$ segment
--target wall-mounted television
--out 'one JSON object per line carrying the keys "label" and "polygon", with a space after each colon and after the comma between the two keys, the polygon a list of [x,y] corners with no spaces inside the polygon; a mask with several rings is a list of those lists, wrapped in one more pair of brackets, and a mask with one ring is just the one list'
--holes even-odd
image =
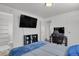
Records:
{"label": "wall-mounted television", "polygon": [[64,34],[65,32],[64,27],[54,27],[54,30],[56,30],[60,33]]}
{"label": "wall-mounted television", "polygon": [[32,17],[24,15],[21,15],[20,18],[20,23],[19,27],[26,28],[36,28],[37,24],[37,18]]}

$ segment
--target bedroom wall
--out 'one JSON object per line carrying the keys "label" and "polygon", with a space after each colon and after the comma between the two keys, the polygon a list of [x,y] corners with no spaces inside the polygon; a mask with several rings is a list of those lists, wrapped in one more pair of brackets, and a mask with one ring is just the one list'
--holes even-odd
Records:
{"label": "bedroom wall", "polygon": [[[39,24],[41,23],[43,19],[30,13],[21,11],[19,10],[14,9],[10,7],[0,4],[0,12],[5,12],[11,14],[13,14],[13,19],[14,17],[13,24],[13,41],[14,47],[23,46],[23,35],[34,34],[38,34],[39,41],[41,38],[42,40],[41,35],[41,31],[43,31],[39,29],[41,28],[39,27],[44,26]],[[22,14],[29,15],[30,16],[38,18],[37,27],[38,28],[30,28],[32,29],[28,28],[19,28],[20,15]]]}
{"label": "bedroom wall", "polygon": [[50,29],[50,25],[52,24],[49,24],[53,21],[47,21],[46,24],[48,25],[45,26],[46,30],[46,36],[48,41],[50,38],[50,34],[51,36],[50,32],[51,33],[50,31],[52,31],[48,29]]}
{"label": "bedroom wall", "polygon": [[66,13],[60,15],[54,16],[50,18],[47,19],[51,22],[50,25],[50,31],[49,29],[50,33],[53,33],[53,28],[56,27],[65,27],[65,34],[68,38],[68,45],[71,46],[69,45],[79,44],[79,10],[75,11],[74,11]]}

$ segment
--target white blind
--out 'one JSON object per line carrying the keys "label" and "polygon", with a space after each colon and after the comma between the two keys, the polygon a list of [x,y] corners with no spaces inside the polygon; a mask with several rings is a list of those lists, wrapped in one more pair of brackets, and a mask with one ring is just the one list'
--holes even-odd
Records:
{"label": "white blind", "polygon": [[[9,47],[9,44],[12,39],[12,22],[13,18],[12,15],[6,13],[0,12],[0,46],[3,46],[8,45]],[[8,47],[7,46],[7,48],[8,48]]]}

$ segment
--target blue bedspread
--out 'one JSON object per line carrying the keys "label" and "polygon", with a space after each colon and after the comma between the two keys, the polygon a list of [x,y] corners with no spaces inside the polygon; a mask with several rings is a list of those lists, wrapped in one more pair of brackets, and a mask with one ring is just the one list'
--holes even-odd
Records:
{"label": "blue bedspread", "polygon": [[33,50],[45,45],[46,43],[41,41],[39,42],[38,42],[27,45],[20,47],[15,48],[10,51],[9,55],[12,56],[20,56],[24,54],[25,53],[27,53]]}
{"label": "blue bedspread", "polygon": [[75,45],[73,46],[72,46],[68,49],[67,54],[67,56],[79,56],[79,45]]}

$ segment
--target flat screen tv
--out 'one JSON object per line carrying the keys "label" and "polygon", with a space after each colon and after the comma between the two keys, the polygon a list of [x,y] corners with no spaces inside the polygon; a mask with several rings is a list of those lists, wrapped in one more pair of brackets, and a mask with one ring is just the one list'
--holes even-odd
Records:
{"label": "flat screen tv", "polygon": [[64,27],[55,27],[54,30],[58,30],[58,32],[64,34]]}
{"label": "flat screen tv", "polygon": [[26,28],[36,28],[37,24],[37,18],[29,17],[31,16],[21,15],[20,18],[20,23],[19,27]]}

